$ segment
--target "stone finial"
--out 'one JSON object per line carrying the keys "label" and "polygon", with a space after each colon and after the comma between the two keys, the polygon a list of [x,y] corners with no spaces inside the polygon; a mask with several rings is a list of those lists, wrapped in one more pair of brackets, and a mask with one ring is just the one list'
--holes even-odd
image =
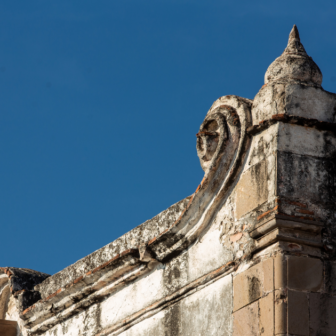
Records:
{"label": "stone finial", "polygon": [[307,54],[301,42],[297,27],[294,25],[290,33],[287,46],[282,55],[275,60],[268,68],[265,75],[265,84],[268,84],[269,82],[278,80],[287,82],[291,80],[296,80],[315,85],[321,85],[322,81],[322,74],[319,68],[313,60]]}
{"label": "stone finial", "polygon": [[315,119],[326,122],[335,122],[336,120],[334,113],[336,106],[336,95],[327,92],[321,87],[322,79],[322,74],[319,68],[310,56],[308,56],[301,42],[297,27],[294,25],[289,35],[288,44],[284,51],[268,68],[265,75],[265,83],[254,98],[252,109],[253,124],[257,125],[261,122],[268,119],[272,119],[274,115],[279,115],[284,114],[299,117]]}
{"label": "stone finial", "polygon": [[289,40],[294,39],[298,39],[300,42],[300,38],[298,29],[296,25],[294,23],[294,25],[291,31],[289,36]]}
{"label": "stone finial", "polygon": [[294,25],[290,33],[288,43],[286,48],[284,52],[288,54],[295,54],[308,56],[302,44],[301,43],[298,29],[296,25]]}

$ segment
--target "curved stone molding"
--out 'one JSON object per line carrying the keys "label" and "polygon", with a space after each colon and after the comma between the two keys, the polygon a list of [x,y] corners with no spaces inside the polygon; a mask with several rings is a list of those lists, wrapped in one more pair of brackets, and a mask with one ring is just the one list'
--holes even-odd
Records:
{"label": "curved stone molding", "polygon": [[[209,110],[197,136],[197,150],[205,175],[201,184],[190,198],[189,202],[175,223],[155,238],[146,243],[140,244],[137,249],[127,250],[101,265],[83,275],[21,312],[20,316],[24,321],[25,327],[33,334],[46,331],[61,320],[64,320],[75,314],[84,307],[89,306],[114,292],[133,280],[151,270],[158,262],[168,258],[171,254],[186,248],[197,239],[203,230],[208,226],[220,207],[237,175],[250,141],[246,131],[251,125],[251,101],[237,96],[224,96],[217,100]],[[52,306],[52,312],[48,307]]]}
{"label": "curved stone molding", "polygon": [[21,336],[82,335],[108,336],[127,335],[259,335],[283,335],[334,334],[335,314],[324,313],[335,311],[336,297],[336,241],[334,233],[336,195],[335,190],[336,158],[336,95],[323,90],[321,86],[322,75],[318,67],[308,55],[300,41],[298,30],[294,25],[285,52],[271,64],[266,73],[265,83],[253,101],[235,96],[222,96],[212,105],[200,127],[197,137],[196,149],[205,176],[194,194],[179,202],[112,242],[52,276],[30,270],[10,267],[0,268],[0,323],[1,336],[9,325],[14,326],[9,320],[17,321]]}
{"label": "curved stone molding", "polygon": [[218,99],[209,110],[197,136],[197,150],[201,165],[205,171],[205,175],[200,185],[192,197],[186,209],[172,227],[158,237],[148,243],[149,248],[155,255],[157,259],[161,261],[167,258],[171,254],[184,249],[196,240],[200,234],[209,224],[211,220],[217,212],[219,206],[225,198],[230,187],[234,181],[247,148],[250,144],[249,137],[246,133],[246,129],[251,125],[251,101],[247,99],[236,96],[225,96]]}
{"label": "curved stone molding", "polygon": [[8,306],[8,303],[10,294],[10,290],[8,278],[6,274],[1,274],[0,277],[0,320],[3,319],[5,319]]}
{"label": "curved stone molding", "polygon": [[[215,110],[216,112],[212,113],[206,117],[200,128],[199,133],[197,133],[197,143],[196,147],[202,168],[206,173],[210,170],[216,169],[216,162],[221,153],[225,150],[226,141],[228,138],[228,133],[226,123],[227,116],[231,119],[235,117],[236,124],[239,124],[239,120],[234,110],[229,106],[222,105]],[[230,109],[232,114],[230,114]]]}

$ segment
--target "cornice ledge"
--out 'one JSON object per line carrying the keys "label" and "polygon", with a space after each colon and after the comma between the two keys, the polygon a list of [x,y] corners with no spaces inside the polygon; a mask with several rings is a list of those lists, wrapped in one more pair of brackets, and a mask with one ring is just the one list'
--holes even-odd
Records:
{"label": "cornice ledge", "polygon": [[304,254],[317,257],[321,256],[321,250],[324,246],[322,242],[321,232],[323,228],[323,223],[315,220],[308,220],[278,212],[277,209],[273,209],[267,217],[268,218],[255,226],[250,232],[250,237],[256,240],[252,254],[255,254],[267,249],[270,246],[277,243],[279,244],[280,249],[298,254]]}
{"label": "cornice ledge", "polygon": [[40,300],[20,313],[20,317],[24,322],[25,326],[31,334],[43,332],[49,329],[53,326],[61,321],[66,319],[94,303],[102,300],[116,290],[119,289],[151,269],[153,264],[157,262],[142,251],[142,256],[137,249],[130,249],[121,253],[107,262],[99,266],[76,279],[64,287],[60,288],[55,292],[44,299]]}
{"label": "cornice ledge", "polygon": [[263,131],[278,122],[281,122],[296,125],[312,128],[324,131],[329,131],[336,134],[336,123],[320,121],[316,119],[306,118],[298,116],[285,114],[276,114],[272,115],[271,119],[262,120],[258,125],[254,125],[247,128],[247,133],[252,136],[257,134]]}

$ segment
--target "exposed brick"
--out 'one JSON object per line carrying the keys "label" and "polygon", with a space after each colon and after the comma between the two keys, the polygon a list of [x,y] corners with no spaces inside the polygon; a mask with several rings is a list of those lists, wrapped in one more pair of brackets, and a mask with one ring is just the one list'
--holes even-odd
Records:
{"label": "exposed brick", "polygon": [[257,217],[257,219],[258,221],[263,218],[275,211],[280,207],[278,205],[276,206],[272,209],[269,210]]}
{"label": "exposed brick", "polygon": [[284,201],[288,204],[294,205],[298,206],[302,208],[307,208],[307,205],[306,204],[295,201],[287,200],[289,199],[284,199]]}
{"label": "exposed brick", "polygon": [[304,209],[299,209],[295,211],[297,211],[297,212],[305,214],[314,215],[314,213],[315,212]]}
{"label": "exposed brick", "polygon": [[291,215],[284,213],[279,212],[279,215],[285,216],[291,218],[301,219],[305,220],[316,221],[316,219],[314,217],[302,216]]}
{"label": "exposed brick", "polygon": [[240,240],[243,235],[244,234],[240,232],[235,234],[234,234],[230,236],[230,240],[231,242],[235,242],[239,240]]}
{"label": "exposed brick", "polygon": [[80,276],[80,277],[74,280],[74,284],[78,283],[79,282],[83,279],[83,276]]}

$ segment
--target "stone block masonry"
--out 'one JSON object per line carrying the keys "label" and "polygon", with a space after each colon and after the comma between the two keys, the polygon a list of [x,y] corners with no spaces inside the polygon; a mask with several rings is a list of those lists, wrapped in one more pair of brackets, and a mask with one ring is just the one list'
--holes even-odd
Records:
{"label": "stone block masonry", "polygon": [[[336,319],[336,311],[330,311],[327,317],[321,315],[320,311],[323,298],[325,304],[333,306],[335,299],[329,295],[325,282],[325,265],[321,259],[307,256],[294,256],[290,254],[284,254],[279,251],[275,256],[262,261],[233,277],[233,312],[234,324],[233,335],[317,335],[322,326],[330,329],[326,335],[332,335],[335,331],[328,325],[328,320]],[[250,329],[248,334],[246,328]]]}

